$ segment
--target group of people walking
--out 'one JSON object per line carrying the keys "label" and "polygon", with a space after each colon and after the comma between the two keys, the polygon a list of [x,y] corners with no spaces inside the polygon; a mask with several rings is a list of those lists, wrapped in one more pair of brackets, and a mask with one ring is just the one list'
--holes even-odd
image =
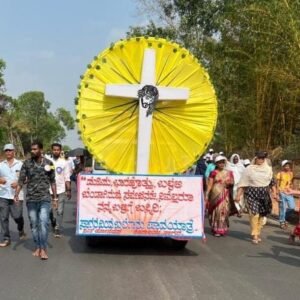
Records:
{"label": "group of people walking", "polygon": [[33,255],[43,260],[48,260],[47,245],[50,216],[55,238],[61,237],[61,232],[65,200],[71,198],[71,187],[70,178],[72,171],[69,162],[61,157],[62,145],[58,143],[51,144],[52,158],[48,158],[43,155],[43,145],[39,141],[31,143],[31,157],[23,162],[15,158],[15,149],[13,144],[6,144],[3,149],[5,158],[0,164],[0,223],[3,233],[3,238],[0,247],[6,247],[10,245],[11,241],[9,226],[9,216],[11,215],[17,224],[20,239],[25,239],[26,235],[24,231],[23,205],[24,195],[26,189],[26,203],[30,225],[35,246]]}
{"label": "group of people walking", "polygon": [[[286,217],[295,210],[294,195],[300,195],[299,191],[293,189],[293,173],[291,169],[291,162],[287,160],[281,162],[281,171],[274,177],[271,165],[268,161],[266,152],[258,151],[251,163],[249,160],[242,161],[238,154],[233,154],[228,161],[223,153],[214,154],[211,148],[210,153],[197,162],[196,174],[201,174],[204,178],[204,188],[209,222],[212,232],[216,237],[225,236],[229,231],[229,216],[235,213],[239,216],[245,209],[249,213],[251,240],[254,245],[261,242],[261,231],[263,227],[265,217],[272,212],[272,199],[279,202],[279,224],[282,229],[287,228]],[[0,243],[0,247],[6,247],[10,245],[11,239],[9,227],[9,216],[16,222],[20,240],[27,238],[24,229],[23,206],[25,191],[26,189],[26,203],[30,225],[35,246],[33,255],[43,260],[48,259],[47,246],[49,223],[53,227],[54,236],[60,238],[61,234],[65,201],[71,198],[71,184],[72,166],[69,161],[62,157],[62,145],[58,143],[52,144],[51,148],[52,152],[51,156],[43,156],[43,144],[39,142],[33,142],[31,146],[31,157],[23,162],[15,158],[15,149],[13,144],[6,144],[3,149],[5,158],[0,164],[0,223],[3,233],[3,239]],[[294,231],[293,238],[300,233],[298,225]]]}
{"label": "group of people walking", "polygon": [[[209,221],[212,232],[216,237],[224,236],[228,233],[229,227],[229,217],[233,214],[240,216],[242,212],[246,210],[249,214],[251,240],[253,244],[257,244],[261,242],[261,232],[267,215],[271,213],[272,209],[272,200],[277,201],[279,205],[279,224],[282,229],[287,228],[286,217],[295,210],[295,204],[294,195],[299,195],[299,191],[293,189],[293,173],[291,170],[291,162],[287,160],[282,161],[281,165],[282,169],[275,177],[269,160],[266,152],[258,151],[251,163],[248,159],[242,162],[238,154],[233,154],[228,162],[226,157],[220,153],[210,156],[206,155],[198,165],[196,170],[202,170],[202,174],[205,179],[204,189]],[[202,169],[198,168],[202,163]]]}

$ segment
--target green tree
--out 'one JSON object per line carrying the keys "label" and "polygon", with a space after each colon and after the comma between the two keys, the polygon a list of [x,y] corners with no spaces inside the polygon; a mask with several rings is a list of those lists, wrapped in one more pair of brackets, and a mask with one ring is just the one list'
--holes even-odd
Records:
{"label": "green tree", "polygon": [[4,143],[5,143],[7,138],[6,134],[7,130],[6,124],[7,112],[13,100],[12,98],[4,94],[0,94],[0,146]]}
{"label": "green tree", "polygon": [[170,26],[164,27],[160,26],[156,26],[152,20],[148,25],[144,26],[142,26],[130,27],[128,32],[127,33],[127,37],[138,36],[154,36],[163,37],[167,39],[172,40],[179,42],[180,42],[177,38],[177,32],[175,28]]}
{"label": "green tree", "polygon": [[4,75],[3,73],[6,66],[5,62],[1,59],[0,60],[0,116],[5,111],[8,104],[9,98],[8,96],[4,94],[5,90],[5,86]]}
{"label": "green tree", "polygon": [[5,82],[3,76],[4,78],[4,70],[6,66],[5,62],[1,59],[0,60],[0,95],[5,91],[4,86]]}
{"label": "green tree", "polygon": [[[208,70],[217,92],[219,105],[219,118],[215,143],[221,147],[227,152],[242,150],[248,151],[254,148],[273,149],[280,146],[285,147],[295,140],[295,131],[299,126],[300,98],[300,20],[298,14],[300,10],[300,1],[278,0],[230,0],[226,1],[196,0],[152,0],[149,5],[143,0],[139,2],[146,12],[153,11],[151,29],[154,36],[160,32],[153,30],[162,27],[161,33],[166,37],[164,30],[172,27],[178,40],[201,60]],[[147,34],[147,26],[143,30],[139,27],[139,32]],[[129,34],[136,34],[135,30],[131,28]],[[155,9],[147,10],[151,4]]]}
{"label": "green tree", "polygon": [[63,145],[63,150],[64,152],[68,152],[71,151],[71,147],[67,145]]}
{"label": "green tree", "polygon": [[40,134],[43,132],[46,125],[45,121],[47,120],[48,114],[48,110],[50,107],[50,102],[46,101],[42,92],[36,91],[30,91],[32,92],[27,92],[23,94],[19,97],[15,103],[16,109],[19,116],[20,117],[28,122],[30,129],[30,142],[36,139],[41,139],[42,135]]}
{"label": "green tree", "polygon": [[46,101],[43,93],[38,91],[33,91],[22,94],[14,103],[16,109],[16,113],[19,118],[26,121],[30,129],[28,133],[22,133],[21,138],[24,144],[25,150],[29,150],[31,142],[37,139],[43,141],[45,148],[49,147],[53,142],[62,140],[66,134],[66,129],[69,130],[74,128],[74,120],[69,112],[63,108],[58,108],[54,115],[50,110],[50,103]]}
{"label": "green tree", "polygon": [[8,96],[5,94],[0,94],[0,116],[1,118],[1,114],[5,112],[8,108],[12,101],[12,97]]}
{"label": "green tree", "polygon": [[[2,114],[6,111],[9,100],[10,100],[8,96],[4,94],[5,90],[4,71],[4,70],[6,66],[5,62],[1,59],[0,60],[0,124],[2,120]],[[2,144],[5,138],[5,128],[2,126],[0,126],[0,144]]]}
{"label": "green tree", "polygon": [[30,130],[27,121],[17,117],[17,115],[16,111],[12,108],[8,109],[10,110],[5,111],[1,117],[0,122],[0,127],[3,128],[2,135],[3,133],[3,141],[5,138],[5,143],[12,143],[16,148],[16,153],[17,157],[23,157],[24,159],[25,155],[23,145],[21,139],[21,135],[24,134],[28,134]]}
{"label": "green tree", "polygon": [[68,130],[74,129],[75,125],[75,121],[73,117],[71,116],[70,112],[63,108],[58,108],[56,112],[56,117],[66,128]]}

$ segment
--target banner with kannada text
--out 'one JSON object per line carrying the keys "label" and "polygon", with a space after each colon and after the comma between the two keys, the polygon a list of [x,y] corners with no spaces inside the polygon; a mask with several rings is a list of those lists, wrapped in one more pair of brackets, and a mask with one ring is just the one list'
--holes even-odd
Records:
{"label": "banner with kannada text", "polygon": [[202,177],[198,176],[185,176],[117,175],[103,174],[99,175],[89,174],[80,174],[78,177],[78,191],[77,224],[76,233],[79,235],[115,235],[158,236],[178,238],[202,238],[204,234],[204,206]]}

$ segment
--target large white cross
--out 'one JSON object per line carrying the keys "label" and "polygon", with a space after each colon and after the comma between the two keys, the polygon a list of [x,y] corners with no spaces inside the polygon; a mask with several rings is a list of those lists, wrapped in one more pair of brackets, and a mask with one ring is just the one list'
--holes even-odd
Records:
{"label": "large white cross", "polygon": [[[156,54],[155,49],[145,48],[142,69],[142,74],[140,84],[107,84],[105,90],[105,95],[109,96],[127,98],[138,98],[138,91],[142,89],[146,85],[150,85],[156,87],[158,90],[159,96],[159,100],[187,100],[189,96],[189,88],[179,88],[156,86]],[[143,107],[140,100],[139,107],[138,141],[137,154],[137,168],[136,170],[137,174],[148,174],[149,168],[150,149],[152,125],[152,114],[147,116],[147,108]]]}

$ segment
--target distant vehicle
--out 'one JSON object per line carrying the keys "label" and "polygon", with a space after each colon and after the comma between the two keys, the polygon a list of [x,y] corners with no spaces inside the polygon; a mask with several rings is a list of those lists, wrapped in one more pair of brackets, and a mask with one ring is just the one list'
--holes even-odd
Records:
{"label": "distant vehicle", "polygon": [[93,158],[92,165],[92,174],[109,174],[109,172],[103,167],[101,163],[98,162],[94,159]]}

